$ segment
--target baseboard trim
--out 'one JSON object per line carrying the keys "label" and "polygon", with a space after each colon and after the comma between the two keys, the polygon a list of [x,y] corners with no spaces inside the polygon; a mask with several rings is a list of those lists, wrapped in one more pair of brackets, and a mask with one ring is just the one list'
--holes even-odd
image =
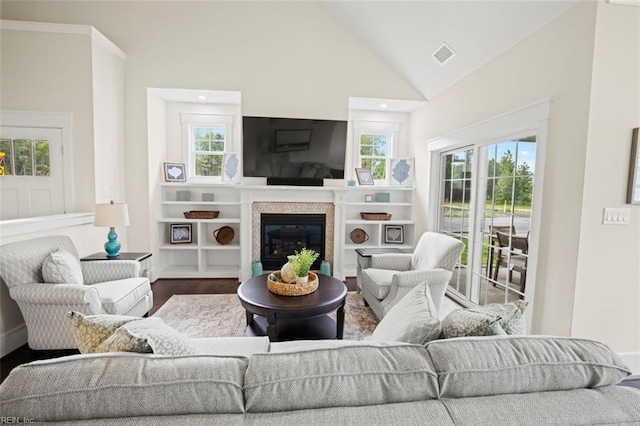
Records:
{"label": "baseboard trim", "polygon": [[27,343],[28,339],[27,329],[25,324],[23,324],[1,335],[0,336],[0,357],[3,357],[17,349]]}
{"label": "baseboard trim", "polygon": [[640,375],[640,352],[634,353],[620,353],[618,354],[622,359],[629,367],[631,370],[633,375]]}

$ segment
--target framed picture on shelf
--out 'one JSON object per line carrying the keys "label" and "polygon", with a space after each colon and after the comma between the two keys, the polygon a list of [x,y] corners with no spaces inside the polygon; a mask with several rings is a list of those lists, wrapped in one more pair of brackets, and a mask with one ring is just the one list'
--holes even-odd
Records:
{"label": "framed picture on shelf", "polygon": [[385,225],[385,244],[404,244],[404,230],[402,225]]}
{"label": "framed picture on shelf", "polygon": [[182,163],[168,163],[163,163],[164,177],[165,182],[186,182],[185,173],[185,165]]}
{"label": "framed picture on shelf", "polygon": [[356,168],[355,170],[359,185],[374,185],[374,183],[372,175],[370,170],[368,169],[360,168]]}
{"label": "framed picture on shelf", "polygon": [[409,187],[413,185],[414,163],[414,158],[392,158],[390,161],[390,179],[389,184],[392,186],[400,186]]}
{"label": "framed picture on shelf", "polygon": [[365,202],[373,202],[373,194],[365,194],[364,198]]}
{"label": "framed picture on shelf", "polygon": [[192,242],[192,224],[170,224],[170,244],[188,243]]}

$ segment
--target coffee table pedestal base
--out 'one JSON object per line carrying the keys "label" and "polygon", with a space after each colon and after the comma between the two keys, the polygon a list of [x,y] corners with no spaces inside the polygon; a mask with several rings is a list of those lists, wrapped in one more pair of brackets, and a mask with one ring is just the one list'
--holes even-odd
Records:
{"label": "coffee table pedestal base", "polygon": [[265,317],[254,315],[254,317],[246,329],[246,336],[252,337],[257,336],[268,336],[271,342],[281,341],[302,340],[336,339],[337,335],[337,325],[335,320],[328,315],[323,315],[318,317],[307,319],[294,319],[290,320],[284,319],[278,319],[275,328],[269,331],[269,325]]}

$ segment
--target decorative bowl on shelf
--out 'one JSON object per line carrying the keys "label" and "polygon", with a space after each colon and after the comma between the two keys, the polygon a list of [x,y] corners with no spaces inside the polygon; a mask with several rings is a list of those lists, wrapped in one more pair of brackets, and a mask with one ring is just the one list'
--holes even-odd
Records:
{"label": "decorative bowl on shelf", "polygon": [[214,237],[219,244],[224,245],[229,244],[233,239],[235,235],[234,229],[228,226],[224,226],[212,232]]}
{"label": "decorative bowl on shelf", "polygon": [[362,229],[360,228],[356,228],[351,231],[350,236],[351,241],[355,243],[356,244],[360,244],[365,242],[369,239],[369,235]]}
{"label": "decorative bowl on shelf", "polygon": [[[286,296],[301,296],[311,294],[317,290],[319,283],[318,276],[313,272],[309,272],[308,277],[308,281],[304,283],[296,280],[291,283],[286,283],[281,280],[281,275],[279,271],[276,271],[269,275],[267,279],[267,286],[269,291],[275,294]],[[274,276],[278,281],[273,281],[272,276]]]}
{"label": "decorative bowl on shelf", "polygon": [[190,219],[213,219],[218,217],[219,213],[219,211],[209,211],[195,210],[191,210],[193,211],[184,212],[184,214],[185,218]]}
{"label": "decorative bowl on shelf", "polygon": [[392,216],[391,214],[383,212],[361,212],[360,214],[363,220],[390,220]]}

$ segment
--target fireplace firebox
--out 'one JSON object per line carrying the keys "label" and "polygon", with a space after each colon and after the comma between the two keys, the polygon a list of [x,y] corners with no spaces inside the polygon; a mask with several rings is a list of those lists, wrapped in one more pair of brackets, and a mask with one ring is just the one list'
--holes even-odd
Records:
{"label": "fireplace firebox", "polygon": [[284,214],[262,213],[260,221],[261,232],[260,237],[260,259],[265,270],[278,270],[287,262],[287,257],[305,248],[312,249],[320,254],[318,260],[313,264],[311,269],[319,269],[321,260],[325,258],[325,236],[326,214]]}

